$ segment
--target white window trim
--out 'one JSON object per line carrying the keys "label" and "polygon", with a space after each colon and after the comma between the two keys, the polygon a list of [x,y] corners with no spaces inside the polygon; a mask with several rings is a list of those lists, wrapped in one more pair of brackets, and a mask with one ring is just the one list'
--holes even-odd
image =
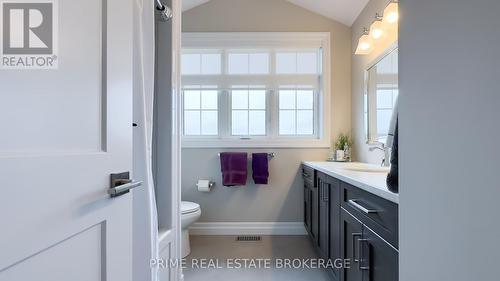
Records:
{"label": "white window trim", "polygon": [[[265,137],[254,136],[250,139],[241,139],[237,137],[218,136],[198,137],[182,136],[182,148],[331,148],[331,142],[331,70],[330,33],[326,32],[245,32],[237,33],[230,32],[208,33],[182,33],[182,48],[202,49],[206,48],[217,49],[239,49],[248,50],[248,46],[255,48],[267,48],[272,47],[278,49],[293,46],[293,48],[322,48],[322,76],[321,86],[322,92],[318,93],[318,107],[318,127],[317,138],[313,139],[309,137],[269,135]],[[277,112],[272,111],[266,117],[268,121],[267,130],[269,130],[270,122],[275,122],[277,118]],[[270,101],[268,109],[276,107],[276,101]],[[218,110],[224,110],[222,106]]]}

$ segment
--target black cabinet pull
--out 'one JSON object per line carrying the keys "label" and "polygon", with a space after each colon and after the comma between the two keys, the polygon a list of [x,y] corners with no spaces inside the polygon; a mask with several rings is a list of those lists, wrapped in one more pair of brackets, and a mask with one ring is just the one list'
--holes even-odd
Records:
{"label": "black cabinet pull", "polygon": [[321,193],[323,203],[325,200],[325,186],[323,182],[321,183],[322,191],[322,195]]}
{"label": "black cabinet pull", "polygon": [[359,262],[359,259],[356,258],[356,254],[355,245],[357,240],[356,237],[361,237],[362,235],[362,233],[352,233],[352,251],[353,261],[355,262]]}
{"label": "black cabinet pull", "polygon": [[319,200],[322,201],[323,201],[323,184],[321,180],[319,180]]}
{"label": "black cabinet pull", "polygon": [[322,188],[321,193],[321,199],[324,203],[325,199],[325,190],[324,186],[325,188],[323,181],[321,184],[321,190]]}
{"label": "black cabinet pull", "polygon": [[[367,258],[365,258],[365,254],[363,250],[363,243],[367,243],[368,241],[368,239],[358,239],[358,254],[359,258],[358,269],[362,271],[365,271],[370,269],[369,266],[369,259]],[[368,266],[364,266],[364,263],[367,261]],[[369,251],[369,247],[366,248],[368,248],[368,252]],[[368,255],[367,255],[369,258],[369,252]]]}

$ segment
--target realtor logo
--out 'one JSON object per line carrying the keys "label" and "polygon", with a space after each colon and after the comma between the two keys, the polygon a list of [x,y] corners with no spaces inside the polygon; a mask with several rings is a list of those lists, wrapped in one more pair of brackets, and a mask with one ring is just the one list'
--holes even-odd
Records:
{"label": "realtor logo", "polygon": [[23,1],[4,0],[0,1],[1,9],[2,26],[1,31],[2,49],[1,54],[1,67],[9,69],[52,69],[57,68],[57,17],[56,0],[49,0],[41,1],[37,0]]}

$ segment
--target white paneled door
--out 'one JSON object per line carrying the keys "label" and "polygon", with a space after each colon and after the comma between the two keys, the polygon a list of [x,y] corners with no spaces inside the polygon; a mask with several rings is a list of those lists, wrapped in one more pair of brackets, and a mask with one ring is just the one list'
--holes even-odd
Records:
{"label": "white paneled door", "polygon": [[132,208],[130,192],[113,198],[107,193],[110,183],[110,174],[132,171],[132,0],[0,0],[1,10],[2,53],[0,72],[0,281],[25,281],[30,280],[53,281],[131,281]]}

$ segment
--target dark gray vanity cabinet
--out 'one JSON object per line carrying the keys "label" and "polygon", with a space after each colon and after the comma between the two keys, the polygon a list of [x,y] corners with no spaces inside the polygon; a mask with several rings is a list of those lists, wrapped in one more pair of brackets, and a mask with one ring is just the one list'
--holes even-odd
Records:
{"label": "dark gray vanity cabinet", "polygon": [[316,174],[314,170],[308,167],[303,166],[302,171],[302,175],[304,182],[304,225],[309,234],[315,243],[317,243],[319,227],[318,217],[319,205],[318,190],[316,184]]}
{"label": "dark gray vanity cabinet", "polygon": [[364,268],[363,273],[363,281],[398,281],[398,251],[391,245],[366,226],[363,230],[363,235],[360,241],[361,254],[360,258],[361,268]]}
{"label": "dark gray vanity cabinet", "polygon": [[[329,237],[329,253],[328,257],[334,262],[336,260],[341,258],[340,229],[340,181],[332,177],[329,177],[329,230],[330,228]],[[340,280],[340,271],[338,268],[334,268],[331,270],[335,280]]]}
{"label": "dark gray vanity cabinet", "polygon": [[304,224],[321,258],[329,259],[333,262],[339,259],[348,260],[351,265],[340,269],[331,269],[332,280],[339,281],[398,281],[398,205],[390,201],[311,168],[304,166],[302,170],[304,181]]}
{"label": "dark gray vanity cabinet", "polygon": [[328,178],[325,174],[319,173],[317,175],[317,183],[319,195],[319,223],[318,227],[319,231],[318,240],[318,247],[321,257],[326,259],[329,255],[329,234],[330,230],[329,217],[330,213],[329,211],[330,183]]}
{"label": "dark gray vanity cabinet", "polygon": [[341,276],[340,280],[347,281],[398,281],[398,251],[391,245],[351,214],[342,208],[341,211],[341,250],[343,259],[347,259],[351,261],[350,267],[341,269]]}
{"label": "dark gray vanity cabinet", "polygon": [[341,241],[341,258],[349,261],[349,265],[341,269],[340,280],[347,281],[362,281],[363,277],[361,269],[359,265],[360,249],[359,239],[361,239],[363,234],[363,224],[353,216],[343,209],[342,208],[340,217],[341,225],[340,229],[341,231],[340,237]]}
{"label": "dark gray vanity cabinet", "polygon": [[[317,172],[316,176],[319,199],[318,222],[318,229],[319,229],[316,246],[321,257],[325,259],[331,259],[333,264],[335,260],[340,258],[340,181],[321,172]],[[340,270],[333,268],[331,272],[335,280],[339,279]]]}
{"label": "dark gray vanity cabinet", "polygon": [[341,281],[349,281],[353,280],[362,281],[398,281],[398,258],[399,254],[397,249],[398,243],[398,205],[353,186],[342,182],[341,187],[341,232],[342,258],[351,259],[352,263],[350,268],[346,268],[342,270]]}
{"label": "dark gray vanity cabinet", "polygon": [[311,233],[311,188],[312,188],[309,184],[305,183],[304,184],[304,193],[303,210],[304,222],[304,226],[309,234]]}

